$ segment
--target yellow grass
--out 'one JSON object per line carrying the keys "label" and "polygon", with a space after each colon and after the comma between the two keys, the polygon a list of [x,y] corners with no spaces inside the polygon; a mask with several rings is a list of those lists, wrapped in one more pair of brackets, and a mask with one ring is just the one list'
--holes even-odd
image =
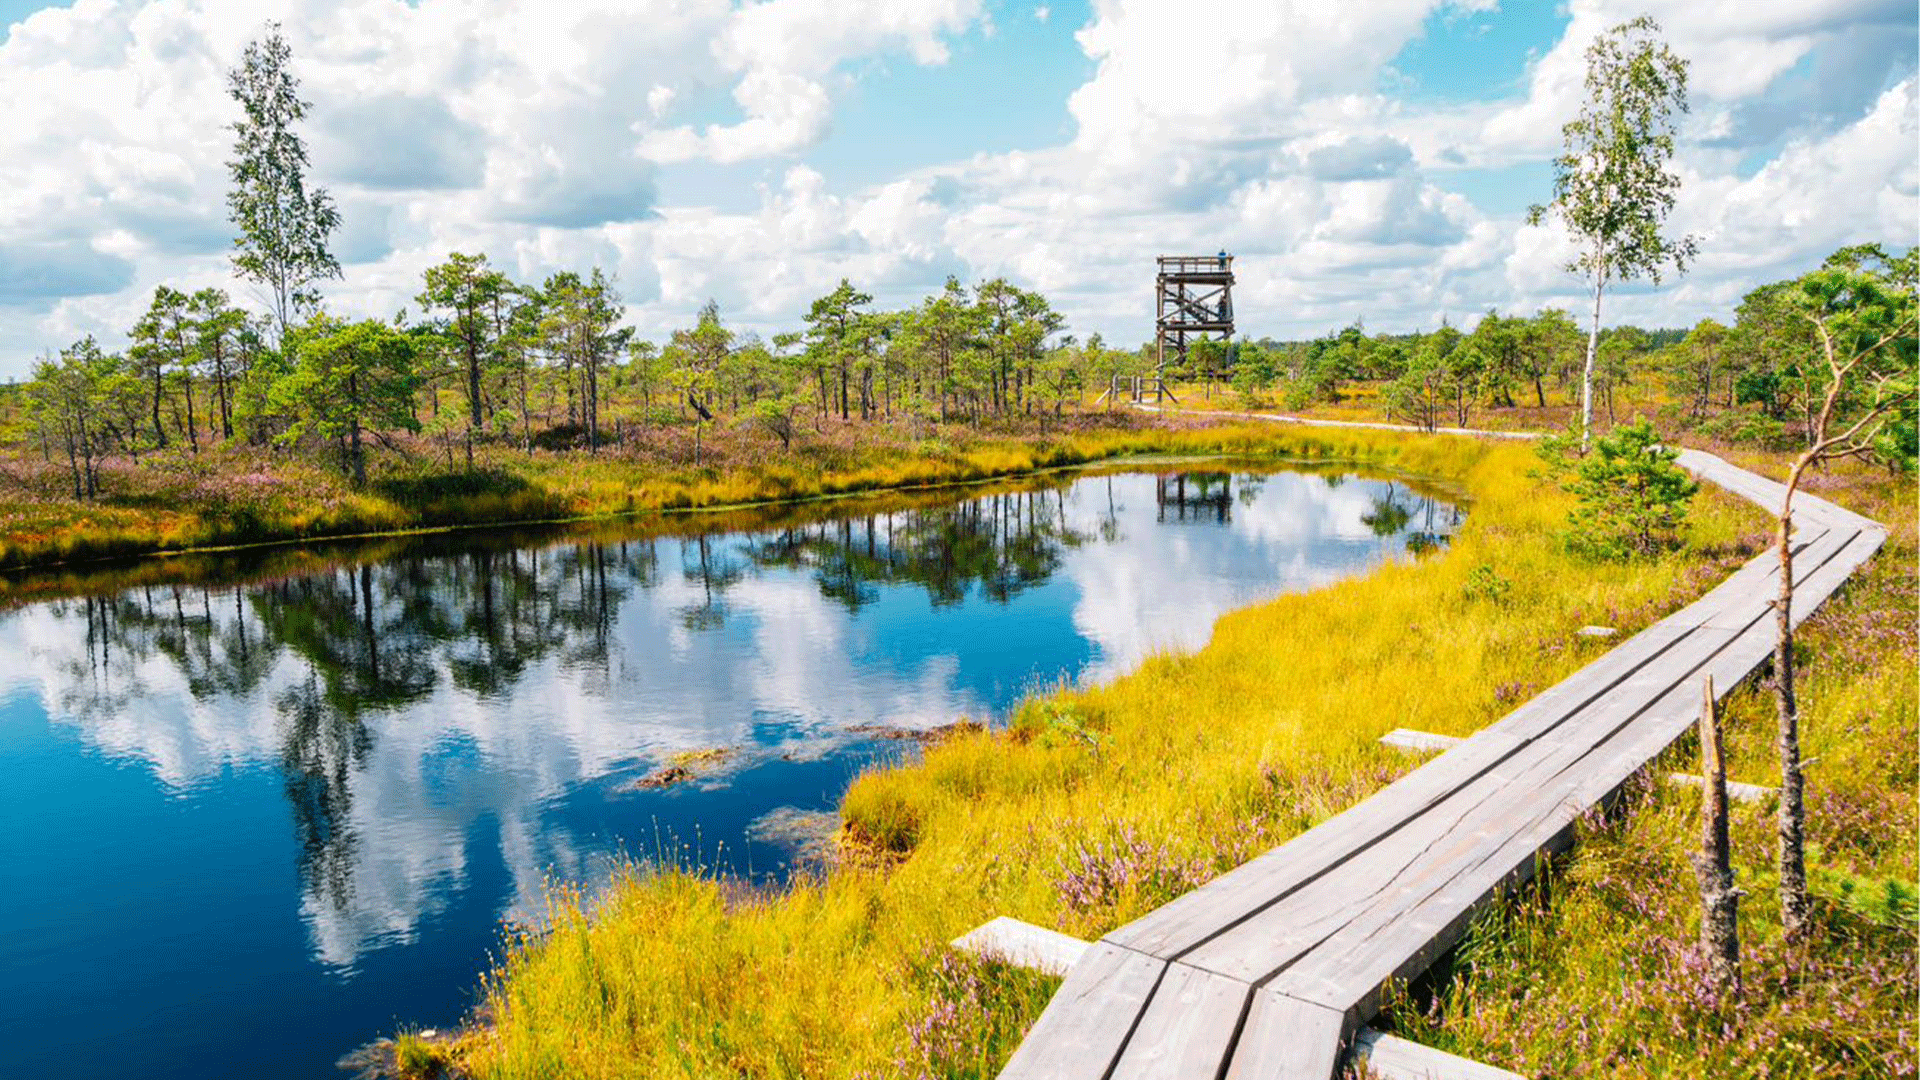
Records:
{"label": "yellow grass", "polygon": [[[516,940],[486,987],[488,1025],[466,1037],[464,1061],[480,1077],[707,1077],[990,1076],[1046,999],[1048,985],[990,965],[959,971],[938,944],[997,914],[1093,937],[1310,826],[1385,784],[1412,764],[1375,740],[1394,726],[1462,735],[1588,661],[1603,648],[1573,634],[1589,622],[1635,631],[1703,589],[1749,552],[1741,541],[1760,535],[1758,513],[1714,491],[1698,500],[1684,550],[1662,561],[1627,566],[1573,563],[1558,541],[1566,499],[1530,475],[1535,461],[1529,447],[1370,432],[1228,429],[1126,448],[1255,451],[1383,463],[1462,484],[1474,502],[1467,524],[1446,553],[1307,594],[1291,595],[1224,617],[1202,652],[1158,657],[1105,687],[1057,692],[1026,704],[1005,730],[956,734],[915,764],[862,775],[844,799],[846,859],[833,872],[775,896],[743,895],[684,867],[635,870],[596,903],[560,893],[550,936]],[[1482,565],[1512,584],[1500,601],[1469,597],[1467,575]]]}

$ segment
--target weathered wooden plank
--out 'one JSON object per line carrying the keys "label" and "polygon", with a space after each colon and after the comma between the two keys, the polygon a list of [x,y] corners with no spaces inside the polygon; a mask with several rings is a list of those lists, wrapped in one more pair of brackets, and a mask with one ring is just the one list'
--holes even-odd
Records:
{"label": "weathered wooden plank", "polygon": [[1540,807],[1518,832],[1490,838],[1489,847],[1470,863],[1440,864],[1421,883],[1421,903],[1405,904],[1389,918],[1353,922],[1271,981],[1272,989],[1369,1018],[1378,1009],[1380,993],[1389,979],[1417,974],[1460,940],[1475,913],[1500,891],[1529,881],[1538,866],[1537,856],[1565,849],[1583,809],[1565,800]]}
{"label": "weathered wooden plank", "polygon": [[1363,848],[1369,838],[1393,833],[1435,803],[1449,797],[1525,741],[1507,734],[1483,732],[1459,747],[1421,766],[1371,798],[1142,917],[1108,934],[1104,940],[1157,955],[1175,957],[1219,934],[1222,930],[1281,900]]}
{"label": "weathered wooden plank", "polygon": [[[1436,852],[1442,885],[1389,920],[1367,911],[1321,943],[1314,953],[1273,980],[1273,987],[1285,992],[1370,1016],[1374,991],[1386,978],[1415,974],[1456,941],[1474,912],[1499,888],[1529,877],[1536,855],[1565,844],[1572,823],[1587,809],[1600,804],[1690,726],[1697,699],[1697,677],[1688,677],[1643,709],[1646,721],[1632,725],[1563,774],[1574,786],[1539,783],[1542,795],[1551,788],[1559,800],[1539,819],[1509,818],[1509,828],[1480,833],[1491,843],[1477,850]],[[1766,655],[1757,634],[1747,633],[1721,654],[1746,673]],[[1738,679],[1716,680],[1716,686],[1732,686]],[[1488,804],[1504,814],[1512,812],[1496,802]]]}
{"label": "weathered wooden plank", "polygon": [[1527,1080],[1520,1074],[1445,1052],[1393,1035],[1363,1027],[1355,1037],[1352,1055],[1354,1061],[1364,1063],[1373,1074],[1385,1080]]}
{"label": "weathered wooden plank", "polygon": [[1239,1031],[1254,989],[1248,984],[1176,962],[1170,965],[1109,1080],[1179,1080],[1218,1076]]}
{"label": "weathered wooden plank", "polygon": [[[1565,830],[1598,799],[1578,796],[1586,772],[1619,773],[1614,788],[1647,760],[1624,758],[1615,737],[1669,688],[1686,681],[1682,671],[1664,669],[1635,676],[1635,687],[1595,708],[1576,732],[1564,729],[1510,762],[1497,784],[1481,784],[1453,818],[1405,835],[1417,846],[1396,851],[1391,844],[1350,861],[1342,874],[1323,882],[1327,895],[1316,908],[1294,901],[1191,953],[1186,959],[1230,974],[1259,979],[1267,975],[1248,968],[1273,962],[1274,987],[1330,1003],[1344,993],[1364,995],[1395,969],[1380,964],[1414,954],[1497,888],[1529,873],[1534,853],[1563,843]],[[1710,659],[1732,636],[1724,632],[1700,631],[1683,657],[1690,671]],[[1421,912],[1437,895],[1455,901],[1460,908]]]}
{"label": "weathered wooden plank", "polygon": [[[1507,776],[1531,772],[1532,740],[1500,743],[1502,754],[1476,761],[1475,743],[1504,737],[1490,729],[1435,760],[1460,756],[1481,766],[1448,789],[1411,806],[1404,801],[1389,804],[1408,816],[1396,828],[1365,833],[1349,827],[1349,815],[1338,816],[1275,850],[1282,859],[1298,851],[1339,853],[1341,858],[1320,863],[1318,874],[1300,874],[1257,904],[1232,907],[1228,901],[1190,913],[1199,932],[1188,935],[1181,952],[1161,952],[1230,976],[1257,981],[1282,967],[1354,915],[1359,904],[1387,888],[1479,803],[1491,797]],[[1564,695],[1580,699],[1575,721],[1595,711],[1610,716],[1637,698],[1641,682],[1654,694],[1664,688],[1664,666],[1645,664],[1577,684]],[[1696,664],[1717,649],[1727,636],[1721,631],[1684,628],[1651,635],[1670,664],[1676,650]],[[1408,777],[1360,805],[1385,804]],[[1559,745],[1579,740],[1555,728],[1540,736]]]}
{"label": "weathered wooden plank", "polygon": [[[1430,752],[1444,750],[1464,740],[1458,737],[1441,735],[1409,729],[1396,729],[1379,738],[1381,743],[1413,752]],[[1726,781],[1727,796],[1737,801],[1758,803],[1776,792],[1773,788],[1734,781]],[[1700,776],[1682,772],[1665,773],[1666,780],[1681,785],[1698,786],[1704,782]]]}
{"label": "weathered wooden plank", "polygon": [[1378,738],[1381,743],[1397,748],[1418,752],[1438,752],[1448,750],[1464,741],[1462,737],[1442,735],[1402,728],[1397,728]]}
{"label": "weathered wooden plank", "polygon": [[[1770,598],[1777,590],[1778,560],[1771,552],[1765,552],[1751,559],[1717,586],[1692,603],[1664,620],[1690,624],[1709,623],[1723,626],[1730,620],[1743,620],[1750,614],[1756,599]],[[1840,548],[1847,537],[1821,528],[1813,532],[1809,539],[1794,545],[1796,561],[1804,557],[1821,563]]]}
{"label": "weathered wooden plank", "polygon": [[1087,941],[1002,915],[952,940],[952,947],[1019,966],[1061,975],[1067,974],[1083,956],[1091,944]]}
{"label": "weathered wooden plank", "polygon": [[[1748,803],[1760,803],[1777,794],[1777,788],[1754,784],[1734,781],[1726,781],[1725,785],[1727,797],[1736,801]],[[1704,784],[1704,779],[1698,775],[1680,772],[1669,772],[1663,775],[1667,781],[1682,786],[1698,788]]]}
{"label": "weathered wooden plank", "polygon": [[[1363,1063],[1384,1080],[1525,1080],[1512,1073],[1363,1026],[1353,1038],[1352,1060]],[[1093,943],[1002,915],[951,941],[953,947],[1027,968],[1055,973],[1071,966]],[[1171,990],[1175,979],[1219,978],[1184,965],[1173,964],[1123,1054],[1113,1078],[1154,1074],[1143,1071],[1144,1061],[1169,1059],[1148,1049],[1162,1044],[1150,1031],[1156,1024],[1155,1012],[1171,1001],[1193,1002],[1197,1010],[1205,1010],[1207,1003],[1191,992]],[[1212,1053],[1194,1054],[1157,1075],[1180,1077],[1215,1075],[1225,1061],[1239,1016]],[[1250,1003],[1252,987],[1228,981],[1230,993],[1240,1000],[1239,1013]]]}
{"label": "weathered wooden plank", "polygon": [[1255,992],[1246,1021],[1227,1068],[1224,1080],[1329,1080],[1339,1064],[1350,1027],[1348,1017],[1342,1012],[1283,996],[1268,990]]}
{"label": "weathered wooden plank", "polygon": [[[1884,539],[1884,533],[1874,530],[1859,531],[1829,530],[1819,542],[1795,553],[1794,563],[1795,585],[1794,620],[1796,625],[1803,621],[1877,551]],[[1742,629],[1764,620],[1771,626],[1771,605],[1778,588],[1778,560],[1772,553],[1757,556],[1754,562],[1767,564],[1768,572],[1763,579],[1748,589],[1745,602],[1710,620],[1713,625]]]}
{"label": "weathered wooden plank", "polygon": [[[1298,961],[1309,967],[1298,988],[1319,995],[1326,990],[1315,981],[1324,973],[1338,975],[1345,990],[1365,994],[1378,979],[1344,958],[1319,963],[1322,954],[1339,953],[1339,942],[1353,936],[1370,941],[1384,934],[1393,939],[1383,951],[1414,953],[1421,936],[1447,927],[1457,913],[1448,911],[1444,918],[1412,920],[1407,915],[1430,893],[1464,874],[1472,907],[1498,886],[1529,870],[1533,852],[1561,843],[1563,830],[1597,799],[1572,798],[1582,769],[1594,768],[1591,758],[1621,757],[1608,743],[1653,701],[1684,682],[1727,645],[1734,635],[1724,631],[1700,630],[1689,635],[1683,647],[1668,653],[1669,664],[1638,672],[1603,702],[1488,775],[1470,795],[1426,821],[1347,861],[1340,870],[1185,955],[1185,960],[1227,974],[1259,981]],[[1644,764],[1646,757],[1604,763],[1598,772],[1617,775],[1607,793]],[[1489,857],[1509,847],[1511,858]],[[1291,990],[1296,984],[1282,980],[1273,985]],[[1299,959],[1313,951],[1312,962]]]}
{"label": "weathered wooden plank", "polygon": [[1657,623],[1452,749],[1391,784],[1380,792],[1286,843],[1107,935],[1106,940],[1145,952],[1171,957],[1180,955],[1277,901],[1351,856],[1354,851],[1396,831],[1471,782],[1581,708],[1610,695],[1622,683],[1688,635],[1692,627]]}
{"label": "weathered wooden plank", "polygon": [[1793,604],[1794,621],[1797,625],[1811,615],[1842,586],[1875,554],[1885,541],[1885,533],[1877,530],[1867,530],[1853,534],[1845,549],[1803,576],[1797,572]]}
{"label": "weathered wooden plank", "polygon": [[1164,961],[1106,943],[1094,943],[1074,967],[1000,1074],[1001,1080],[1104,1080],[1148,1003],[1167,965]]}

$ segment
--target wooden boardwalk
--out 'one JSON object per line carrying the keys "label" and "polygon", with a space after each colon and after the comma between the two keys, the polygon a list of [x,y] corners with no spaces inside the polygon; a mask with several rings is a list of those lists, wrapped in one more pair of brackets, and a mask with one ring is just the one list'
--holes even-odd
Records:
{"label": "wooden boardwalk", "polygon": [[[1624,642],[1579,672],[1350,809],[1092,944],[1078,961],[1001,1074],[1003,1080],[1190,1080],[1329,1080],[1389,980],[1414,977],[1457,942],[1473,917],[1500,889],[1530,877],[1539,856],[1567,845],[1577,818],[1604,802],[1695,722],[1704,675],[1724,694],[1766,661],[1773,647],[1777,562],[1771,550],[1756,557],[1701,599]],[[1886,532],[1870,520],[1803,493],[1796,496],[1794,620],[1803,620],[1881,546]],[[1679,462],[1695,475],[1776,511],[1783,487],[1702,452],[1683,450]]]}

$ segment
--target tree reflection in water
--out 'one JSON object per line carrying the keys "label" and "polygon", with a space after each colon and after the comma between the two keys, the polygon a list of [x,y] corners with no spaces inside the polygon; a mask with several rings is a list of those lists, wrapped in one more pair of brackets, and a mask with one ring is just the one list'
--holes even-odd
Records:
{"label": "tree reflection in water", "polygon": [[[932,501],[831,518],[832,509],[782,513],[755,527],[664,536],[602,528],[584,540],[531,543],[526,535],[459,533],[387,543],[366,556],[306,554],[295,569],[244,585],[148,585],[24,608],[60,647],[46,676],[54,708],[111,751],[144,759],[170,784],[191,784],[238,763],[273,762],[292,818],[302,899],[321,953],[348,964],[371,935],[411,927],[431,900],[429,877],[461,875],[468,828],[482,815],[498,820],[516,890],[535,889],[546,866],[576,864],[584,842],[542,823],[558,796],[676,749],[756,739],[762,714],[794,715],[802,737],[845,742],[833,729],[1004,708],[1017,690],[971,690],[968,665],[999,662],[1083,664],[1093,648],[1112,666],[1168,644],[1156,632],[1200,633],[1248,587],[1272,591],[1276,566],[1307,565],[1306,586],[1378,560],[1385,540],[1417,553],[1438,543],[1460,521],[1460,511],[1401,482],[1192,469],[1157,474],[1062,478],[942,504]],[[978,618],[1043,590],[1072,565],[1072,592],[1058,594],[1052,654],[989,623],[939,623],[974,601],[987,605]],[[1254,584],[1209,588],[1149,569],[1190,555],[1195,524],[1206,524]],[[940,644],[856,657],[839,630],[805,639],[834,612],[909,638],[948,635]],[[870,614],[883,597],[903,589],[927,601]],[[451,768],[463,790],[437,794],[428,779]],[[479,747],[469,764],[437,765],[461,746]],[[385,832],[398,818],[417,828],[405,838]]]}

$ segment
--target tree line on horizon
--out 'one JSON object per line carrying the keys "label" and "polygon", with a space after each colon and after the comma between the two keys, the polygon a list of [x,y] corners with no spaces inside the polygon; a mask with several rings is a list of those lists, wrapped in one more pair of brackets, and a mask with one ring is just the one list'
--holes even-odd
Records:
{"label": "tree line on horizon", "polygon": [[[1820,357],[1819,311],[1807,303],[1807,285],[1835,272],[1884,287],[1891,295],[1911,297],[1920,283],[1920,248],[1894,254],[1879,244],[1842,247],[1805,275],[1761,285],[1744,295],[1729,326],[1709,316],[1688,329],[1644,329],[1630,325],[1602,328],[1597,336],[1591,386],[1596,405],[1612,424],[1629,389],[1639,399],[1671,402],[1681,422],[1702,426],[1715,437],[1778,449],[1793,449],[1807,439],[1831,378]],[[1466,427],[1480,410],[1521,407],[1548,408],[1550,390],[1565,400],[1579,401],[1586,336],[1568,311],[1550,307],[1528,317],[1491,310],[1468,332],[1445,324],[1430,332],[1368,334],[1360,323],[1311,341],[1236,345],[1230,376],[1234,388],[1256,400],[1274,398],[1291,409],[1340,401],[1361,384],[1370,384],[1384,416],[1431,430],[1445,424]],[[1911,418],[1896,421],[1890,435],[1912,441]]]}

